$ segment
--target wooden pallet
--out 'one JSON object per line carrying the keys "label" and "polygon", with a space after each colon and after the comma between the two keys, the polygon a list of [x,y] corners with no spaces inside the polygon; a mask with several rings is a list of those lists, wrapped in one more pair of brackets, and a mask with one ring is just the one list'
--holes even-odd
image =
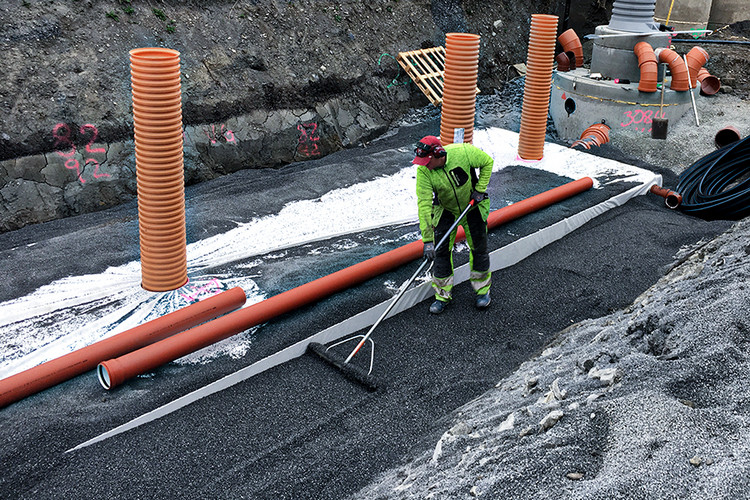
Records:
{"label": "wooden pallet", "polygon": [[[441,46],[424,49],[419,49],[398,54],[397,61],[409,76],[435,107],[442,103],[445,59],[445,48]],[[480,91],[477,87],[477,93]]]}

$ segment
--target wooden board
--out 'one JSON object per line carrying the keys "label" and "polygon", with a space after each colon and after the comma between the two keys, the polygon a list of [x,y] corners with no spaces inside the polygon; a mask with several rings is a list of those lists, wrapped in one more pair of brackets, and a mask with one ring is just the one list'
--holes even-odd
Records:
{"label": "wooden board", "polygon": [[397,61],[409,76],[435,107],[442,104],[445,60],[445,48],[441,46],[424,49],[419,49],[398,54]]}

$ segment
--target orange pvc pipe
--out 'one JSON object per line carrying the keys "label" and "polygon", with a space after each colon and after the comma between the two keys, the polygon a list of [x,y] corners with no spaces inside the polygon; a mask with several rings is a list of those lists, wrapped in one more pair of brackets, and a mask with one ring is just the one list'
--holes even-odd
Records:
{"label": "orange pvc pipe", "polygon": [[668,64],[671,72],[672,78],[670,85],[670,89],[677,91],[686,91],[690,89],[690,82],[688,70],[683,59],[673,50],[666,48],[657,49],[659,61]]}
{"label": "orange pvc pipe", "polygon": [[[255,326],[349,288],[421,257],[423,253],[422,241],[416,241],[287,291],[214,320],[119,357],[102,362],[97,369],[100,382],[106,389],[111,389],[131,378]],[[492,212],[487,219],[488,229],[491,229],[590,189],[593,185],[593,179],[584,177]],[[455,240],[459,241],[466,236],[460,226]]]}
{"label": "orange pvc pipe", "polygon": [[558,40],[564,52],[572,51],[575,56],[575,67],[583,67],[583,55],[582,44],[579,37],[574,30],[571,28],[561,34],[558,38]]}
{"label": "orange pvc pipe", "polygon": [[689,73],[691,88],[695,88],[696,87],[698,71],[706,64],[709,59],[709,55],[706,50],[695,45],[686,55]]}
{"label": "orange pvc pipe", "polygon": [[0,408],[1,408],[95,368],[102,361],[143,347],[222,315],[243,305],[247,299],[242,288],[236,287],[115,335],[65,355],[6,378],[0,381]]}
{"label": "orange pvc pipe", "polygon": [[151,291],[165,291],[177,289],[188,282],[187,269],[184,188],[180,64],[179,51],[162,48],[142,48],[130,51],[132,98],[133,102],[139,223],[142,276],[142,288]]}
{"label": "orange pvc pipe", "polygon": [[682,201],[682,197],[679,193],[657,185],[653,185],[650,189],[650,192],[654,194],[662,197],[665,199],[665,203],[668,208],[673,209],[678,208]]}
{"label": "orange pvc pipe", "polygon": [[530,160],[540,160],[543,156],[544,143],[549,105],[558,17],[550,15],[532,14],[530,38],[527,59],[527,67],[519,139],[518,155],[523,159]]}
{"label": "orange pvc pipe", "polygon": [[649,43],[641,41],[634,46],[634,52],[638,60],[640,71],[640,78],[638,90],[642,92],[657,92],[658,70],[658,65],[657,58],[652,47]]}
{"label": "orange pvc pipe", "polygon": [[610,138],[609,137],[610,127],[603,123],[597,123],[588,127],[581,135],[580,139],[574,142],[570,147],[572,148],[581,145],[588,149],[593,145],[596,146],[600,146],[609,142]]}
{"label": "orange pvc pipe", "polygon": [[443,93],[440,130],[440,140],[443,145],[454,143],[455,129],[463,129],[463,142],[470,144],[473,140],[473,135],[476,101],[476,87],[478,71],[478,62],[480,39],[479,35],[464,33],[447,33],[446,38],[446,45]]}

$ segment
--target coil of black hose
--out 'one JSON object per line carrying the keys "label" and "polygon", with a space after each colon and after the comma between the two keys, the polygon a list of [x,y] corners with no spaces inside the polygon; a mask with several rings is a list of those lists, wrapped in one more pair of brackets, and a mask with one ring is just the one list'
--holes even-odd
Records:
{"label": "coil of black hose", "polygon": [[676,191],[682,195],[682,203],[679,208],[685,213],[709,220],[738,220],[750,214],[750,136],[729,144],[705,156],[693,164],[680,175]]}

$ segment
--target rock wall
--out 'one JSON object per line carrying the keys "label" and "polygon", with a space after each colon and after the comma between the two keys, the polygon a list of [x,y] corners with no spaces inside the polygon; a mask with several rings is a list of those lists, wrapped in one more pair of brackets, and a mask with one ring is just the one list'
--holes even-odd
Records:
{"label": "rock wall", "polygon": [[17,4],[0,6],[0,52],[5,73],[0,85],[0,232],[30,224],[106,208],[132,199],[136,195],[128,51],[134,48],[163,45],[181,52],[186,183],[195,183],[244,168],[275,168],[367,142],[384,131],[409,108],[429,103],[396,63],[397,52],[445,44],[445,32],[473,32],[482,35],[479,85],[483,92],[498,90],[509,76],[508,67],[525,59],[531,13],[562,14],[563,0],[534,0],[512,5],[505,1],[413,0],[330,1],[326,0],[216,0],[209,2],[166,0],[157,3],[134,0],[23,0]]}

